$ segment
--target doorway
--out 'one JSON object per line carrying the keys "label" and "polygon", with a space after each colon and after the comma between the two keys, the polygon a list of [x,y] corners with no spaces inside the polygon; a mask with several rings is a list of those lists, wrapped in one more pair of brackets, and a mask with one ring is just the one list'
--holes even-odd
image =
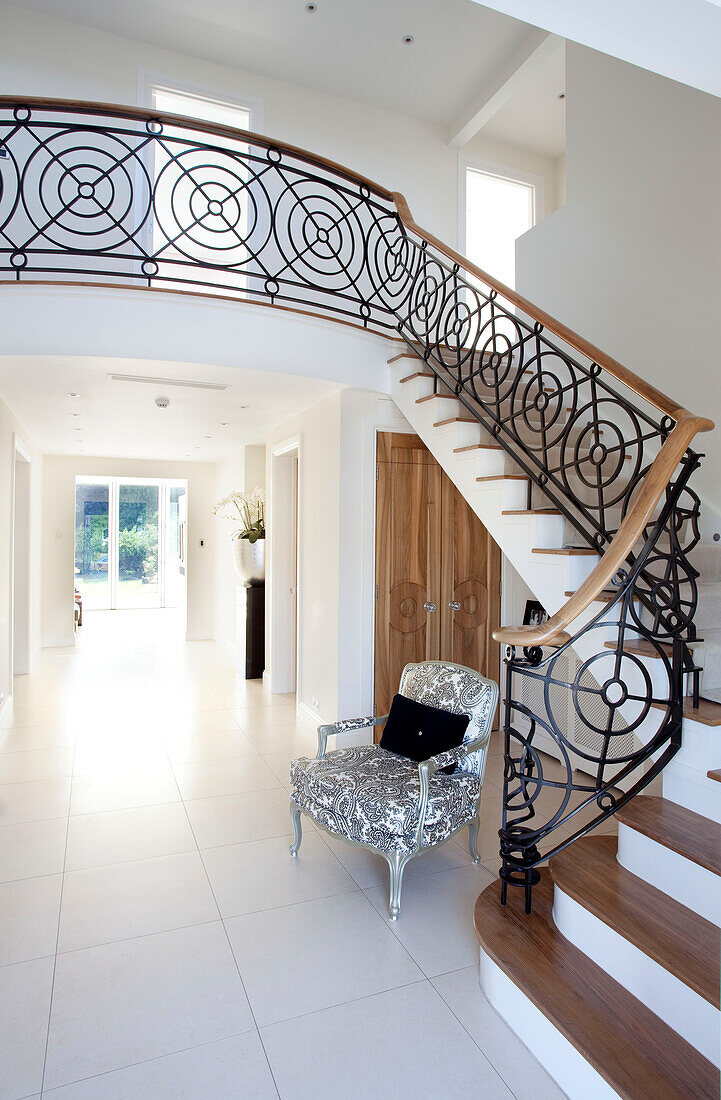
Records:
{"label": "doorway", "polygon": [[269,525],[271,554],[270,571],[270,690],[274,693],[300,693],[300,606],[298,590],[300,545],[299,533],[300,515],[300,439],[286,440],[273,451],[271,458],[271,480]]}
{"label": "doorway", "polygon": [[76,480],[75,538],[75,584],[80,593],[84,611],[184,607],[186,587],[186,562],[187,482],[167,479],[80,477]]}
{"label": "doorway", "polygon": [[26,675],[30,670],[30,545],[31,489],[31,455],[16,436],[13,447],[12,498],[12,588],[11,611],[11,667],[13,675]]}
{"label": "doorway", "polygon": [[380,432],[377,445],[376,542],[376,610],[374,676],[374,702],[377,715],[388,714],[404,665],[425,660],[445,660],[471,667],[492,680],[499,679],[500,649],[491,634],[500,623],[501,549],[419,438],[413,434]]}

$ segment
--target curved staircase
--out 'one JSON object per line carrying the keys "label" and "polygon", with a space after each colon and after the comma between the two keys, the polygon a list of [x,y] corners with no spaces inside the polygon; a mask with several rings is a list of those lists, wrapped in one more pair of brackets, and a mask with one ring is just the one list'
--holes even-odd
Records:
{"label": "curved staircase", "polygon": [[[699,546],[699,502],[689,482],[701,459],[690,447],[697,434],[714,428],[416,225],[403,196],[313,153],[260,135],[135,107],[4,96],[0,98],[0,141],[5,155],[0,208],[0,270],[5,292],[24,284],[200,295],[256,303],[382,335],[390,342],[390,390],[399,407],[551,617],[542,625],[501,627],[494,636],[506,646],[503,809],[499,830],[502,879],[483,892],[476,907],[482,983],[488,997],[570,1096],[662,1099],[718,1096],[718,939],[721,830],[721,677],[721,559],[713,546]],[[614,814],[619,822],[618,853],[609,837],[590,834]],[[563,764],[565,779],[544,772],[544,752],[550,749]],[[657,776],[663,776],[663,799],[643,793]]]}

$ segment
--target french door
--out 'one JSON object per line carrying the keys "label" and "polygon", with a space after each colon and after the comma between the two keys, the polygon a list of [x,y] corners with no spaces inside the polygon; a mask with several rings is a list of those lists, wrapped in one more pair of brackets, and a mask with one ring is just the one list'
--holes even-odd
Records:
{"label": "french door", "polygon": [[121,609],[181,606],[184,601],[185,583],[186,483],[166,480],[92,477],[76,479],[75,582],[83,597],[85,609]]}

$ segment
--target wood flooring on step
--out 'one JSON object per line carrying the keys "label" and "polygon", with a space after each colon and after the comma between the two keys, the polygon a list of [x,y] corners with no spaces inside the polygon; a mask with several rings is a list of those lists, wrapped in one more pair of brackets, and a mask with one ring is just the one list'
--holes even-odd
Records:
{"label": "wood flooring on step", "polygon": [[561,935],[554,925],[552,914],[553,888],[549,872],[543,869],[541,882],[533,889],[533,913],[525,915],[522,890],[510,888],[507,906],[501,907],[499,882],[491,883],[478,898],[475,910],[475,931],[485,952],[624,1100],[718,1100],[718,1070],[650,1010]]}
{"label": "wood flooring on step", "polygon": [[716,874],[721,876],[721,824],[703,816],[696,814],[684,807],[661,797],[641,795],[633,799],[615,815],[618,821]]}
{"label": "wood flooring on step", "polygon": [[719,969],[721,958],[718,927],[622,867],[618,862],[616,837],[607,836],[587,836],[552,858],[550,866],[554,884],[568,896],[712,1004],[719,1008]]}

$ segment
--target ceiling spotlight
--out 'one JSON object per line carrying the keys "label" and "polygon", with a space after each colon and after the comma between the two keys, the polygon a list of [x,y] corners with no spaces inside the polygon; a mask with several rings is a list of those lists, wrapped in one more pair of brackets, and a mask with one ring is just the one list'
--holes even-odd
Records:
{"label": "ceiling spotlight", "polygon": [[79,398],[80,394],[76,392],[68,392],[67,395],[70,398]]}
{"label": "ceiling spotlight", "polygon": [[412,45],[414,42],[414,36],[410,34],[407,34],[402,36],[402,43],[406,45]]}
{"label": "ceiling spotlight", "polygon": [[169,397],[165,396],[158,396],[155,400],[155,405],[159,408],[167,408],[170,403]]}
{"label": "ceiling spotlight", "polygon": [[200,446],[201,445],[196,445],[195,444],[194,449],[197,449],[195,450],[201,449]]}
{"label": "ceiling spotlight", "polygon": [[79,417],[81,414],[78,412],[72,412],[69,414],[73,417]]}
{"label": "ceiling spotlight", "polygon": [[84,428],[80,427],[75,427],[73,430],[76,432],[82,432]]}
{"label": "ceiling spotlight", "polygon": [[565,99],[565,92],[561,92],[560,94],[559,92],[558,98],[561,100]]}
{"label": "ceiling spotlight", "polygon": [[212,435],[205,435],[204,438],[207,439],[211,439],[213,438]]}
{"label": "ceiling spotlight", "polygon": [[307,13],[312,14],[316,13],[318,9],[318,4],[310,2],[305,4],[305,9]]}

